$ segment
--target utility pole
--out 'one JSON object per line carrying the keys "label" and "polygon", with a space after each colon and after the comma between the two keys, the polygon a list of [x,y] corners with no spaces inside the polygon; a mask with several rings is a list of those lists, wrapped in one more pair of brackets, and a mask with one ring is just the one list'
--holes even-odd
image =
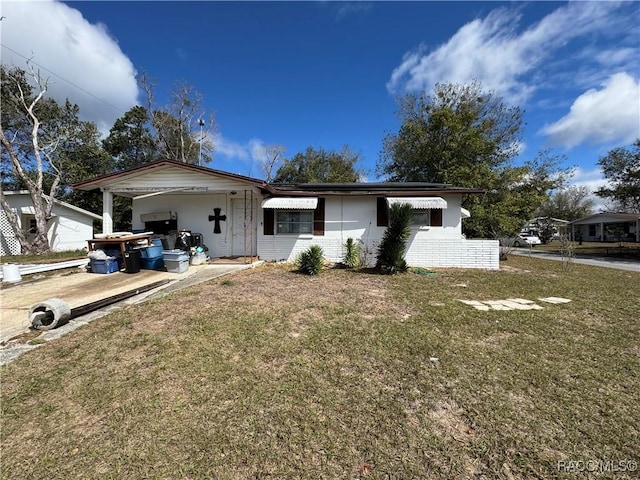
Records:
{"label": "utility pole", "polygon": [[198,166],[202,166],[202,152],[203,132],[203,128],[205,124],[205,123],[201,116],[198,121],[200,128],[200,134],[199,149],[199,153]]}

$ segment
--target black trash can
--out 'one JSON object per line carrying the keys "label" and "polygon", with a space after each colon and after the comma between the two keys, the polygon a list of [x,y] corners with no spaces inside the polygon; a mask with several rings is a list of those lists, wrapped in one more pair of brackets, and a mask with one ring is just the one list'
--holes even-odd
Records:
{"label": "black trash can", "polygon": [[139,273],[141,268],[141,252],[137,249],[132,249],[124,252],[125,273]]}

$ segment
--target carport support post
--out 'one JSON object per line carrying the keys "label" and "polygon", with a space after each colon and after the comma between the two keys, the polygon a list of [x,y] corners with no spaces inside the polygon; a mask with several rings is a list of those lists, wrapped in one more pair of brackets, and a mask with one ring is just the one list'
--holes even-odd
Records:
{"label": "carport support post", "polygon": [[108,234],[113,232],[113,194],[109,191],[103,190],[103,208],[102,233]]}

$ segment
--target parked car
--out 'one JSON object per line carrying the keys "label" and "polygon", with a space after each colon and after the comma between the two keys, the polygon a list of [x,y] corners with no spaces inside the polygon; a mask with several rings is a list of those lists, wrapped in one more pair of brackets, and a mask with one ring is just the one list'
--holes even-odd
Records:
{"label": "parked car", "polygon": [[520,234],[513,237],[504,238],[500,239],[500,245],[504,246],[521,247],[532,247],[536,245],[540,245],[541,241],[538,236],[531,234]]}

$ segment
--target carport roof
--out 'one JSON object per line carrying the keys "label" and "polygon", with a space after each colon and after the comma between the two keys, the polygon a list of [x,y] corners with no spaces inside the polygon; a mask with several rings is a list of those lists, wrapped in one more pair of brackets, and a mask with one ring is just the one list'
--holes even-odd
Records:
{"label": "carport roof", "polygon": [[217,177],[221,177],[240,182],[253,186],[261,188],[267,188],[266,183],[262,180],[232,173],[191,164],[169,160],[160,160],[162,161],[153,162],[129,169],[101,175],[89,180],[71,185],[73,189],[88,191],[99,188],[115,180],[125,178],[133,175],[137,175],[160,168],[168,167],[169,166]]}

